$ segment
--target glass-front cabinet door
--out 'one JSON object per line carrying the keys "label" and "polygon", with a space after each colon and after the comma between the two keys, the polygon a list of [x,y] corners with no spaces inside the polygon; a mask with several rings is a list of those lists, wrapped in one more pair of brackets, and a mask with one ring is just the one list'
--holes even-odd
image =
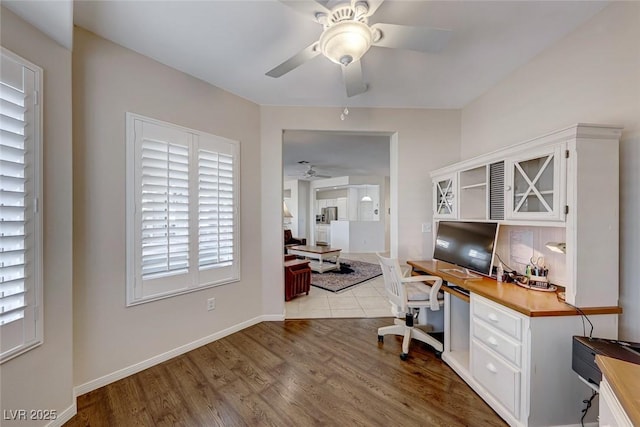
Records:
{"label": "glass-front cabinet door", "polygon": [[566,164],[564,143],[549,146],[508,159],[507,164],[507,185],[505,189],[506,213],[507,219],[522,220],[564,220],[565,214],[565,174]]}
{"label": "glass-front cabinet door", "polygon": [[434,218],[439,219],[457,219],[457,202],[456,198],[457,190],[457,183],[456,174],[452,174],[450,175],[442,176],[433,178],[434,204]]}

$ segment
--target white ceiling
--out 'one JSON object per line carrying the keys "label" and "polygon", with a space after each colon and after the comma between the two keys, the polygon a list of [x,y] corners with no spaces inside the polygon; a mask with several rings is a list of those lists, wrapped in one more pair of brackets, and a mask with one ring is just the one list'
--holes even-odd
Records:
{"label": "white ceiling", "polygon": [[74,23],[117,43],[261,105],[456,108],[461,108],[606,6],[606,1],[384,1],[369,23],[380,22],[451,29],[454,33],[448,45],[439,55],[375,47],[362,58],[364,79],[370,88],[366,93],[347,99],[339,66],[320,56],[277,79],[265,76],[266,72],[317,40],[322,30],[321,25],[276,0],[248,1],[75,1],[74,6]]}
{"label": "white ceiling", "polygon": [[[607,1],[469,1],[385,0],[369,21],[451,29],[453,34],[447,46],[439,55],[374,47],[362,58],[363,76],[370,89],[365,93],[347,99],[339,66],[320,56],[277,79],[265,76],[266,72],[317,40],[322,30],[320,25],[277,0],[123,1],[78,1],[66,0],[30,1],[2,0],[2,4],[67,48],[72,46],[71,5],[75,24],[112,41],[261,105],[427,108],[461,108],[593,16],[607,5]],[[284,138],[285,175],[296,175],[307,168],[296,162],[305,160],[317,166],[315,170],[324,175],[389,175],[388,136],[382,135],[286,131]],[[321,0],[323,4],[331,7],[343,0]]]}
{"label": "white ceiling", "polygon": [[304,160],[312,165],[318,174],[334,177],[341,176],[390,176],[390,135],[375,133],[368,133],[286,130],[283,135],[283,152],[284,174],[285,180],[298,179],[306,179],[302,176],[307,169],[306,165],[297,163]]}

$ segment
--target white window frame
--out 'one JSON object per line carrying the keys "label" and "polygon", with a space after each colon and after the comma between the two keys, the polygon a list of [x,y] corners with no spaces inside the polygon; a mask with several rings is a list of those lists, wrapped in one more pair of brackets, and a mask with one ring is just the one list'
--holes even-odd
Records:
{"label": "white window frame", "polygon": [[[136,114],[127,111],[126,116],[126,223],[127,265],[126,306],[132,306],[212,287],[240,281],[240,216],[239,212],[240,166],[240,142]],[[142,164],[143,158],[142,145],[151,143],[148,141],[156,141],[168,147],[188,147],[188,220],[182,220],[181,228],[188,221],[188,267],[175,270],[149,274],[143,277],[142,270],[143,265],[142,244],[143,235],[142,216]],[[230,159],[233,174],[232,185],[232,220],[232,239],[232,261],[214,266],[199,267],[199,181],[199,150],[218,153],[226,159]],[[170,199],[172,193],[166,193]],[[165,218],[169,224],[170,219]]]}
{"label": "white window frame", "polygon": [[[33,129],[31,135],[25,138],[25,150],[32,149],[33,155],[30,160],[33,166],[30,171],[25,168],[25,179],[33,182],[33,196],[25,200],[25,224],[31,223],[33,227],[29,230],[33,235],[32,244],[25,236],[25,280],[24,284],[25,298],[23,317],[0,326],[0,334],[5,345],[9,342],[9,348],[0,348],[0,363],[3,363],[43,344],[44,340],[44,324],[43,261],[43,214],[41,204],[43,190],[43,180],[42,176],[43,166],[42,146],[43,124],[43,104],[42,100],[43,74],[42,68],[32,63],[3,47],[0,47],[1,61],[12,61],[29,70],[33,73],[33,94],[26,93],[25,104],[33,107],[33,118],[31,122],[25,117],[25,128]],[[21,337],[21,343],[17,340]]]}

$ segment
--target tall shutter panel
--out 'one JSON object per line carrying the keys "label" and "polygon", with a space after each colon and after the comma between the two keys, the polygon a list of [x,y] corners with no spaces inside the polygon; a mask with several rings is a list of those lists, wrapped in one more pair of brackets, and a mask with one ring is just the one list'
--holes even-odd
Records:
{"label": "tall shutter panel", "polygon": [[234,238],[233,233],[234,229],[233,158],[229,155],[211,152],[206,150],[199,150],[198,159],[198,182],[199,196],[198,200],[199,226],[198,234],[199,238],[198,255],[200,268],[230,266],[233,260]]}
{"label": "tall shutter panel", "polygon": [[142,228],[141,242],[142,250],[142,275],[143,279],[159,275],[187,270],[189,266],[189,151],[187,147],[162,141],[143,139],[142,144],[141,176],[142,198],[140,203]]}
{"label": "tall shutter panel", "polygon": [[0,361],[5,361],[41,343],[42,335],[41,313],[42,309],[40,221],[36,203],[39,196],[40,184],[40,161],[39,154],[40,132],[40,112],[36,97],[40,82],[40,69],[2,48],[0,82],[0,337]]}
{"label": "tall shutter panel", "polygon": [[26,262],[25,258],[26,246],[25,227],[28,219],[25,214],[25,199],[30,196],[27,192],[25,173],[28,166],[27,151],[25,144],[25,102],[26,96],[23,90],[12,87],[1,80],[0,85],[0,130],[1,134],[0,145],[0,326],[24,318],[26,288],[25,283]]}

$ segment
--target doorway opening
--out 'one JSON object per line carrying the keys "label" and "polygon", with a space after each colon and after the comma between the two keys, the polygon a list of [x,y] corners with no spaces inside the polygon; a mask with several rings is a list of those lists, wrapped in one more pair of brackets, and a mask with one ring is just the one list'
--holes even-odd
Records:
{"label": "doorway opening", "polygon": [[[340,262],[378,264],[375,252],[386,253],[392,252],[393,233],[392,216],[396,212],[390,207],[395,196],[391,159],[395,157],[392,152],[395,135],[391,132],[357,132],[301,130],[283,130],[283,197],[291,216],[283,226],[290,229],[293,236],[306,239],[307,246],[324,246],[341,249]],[[304,295],[285,304],[286,318],[331,317],[388,317],[390,313],[381,276],[356,286],[350,290],[333,294],[311,286],[310,299]]]}

